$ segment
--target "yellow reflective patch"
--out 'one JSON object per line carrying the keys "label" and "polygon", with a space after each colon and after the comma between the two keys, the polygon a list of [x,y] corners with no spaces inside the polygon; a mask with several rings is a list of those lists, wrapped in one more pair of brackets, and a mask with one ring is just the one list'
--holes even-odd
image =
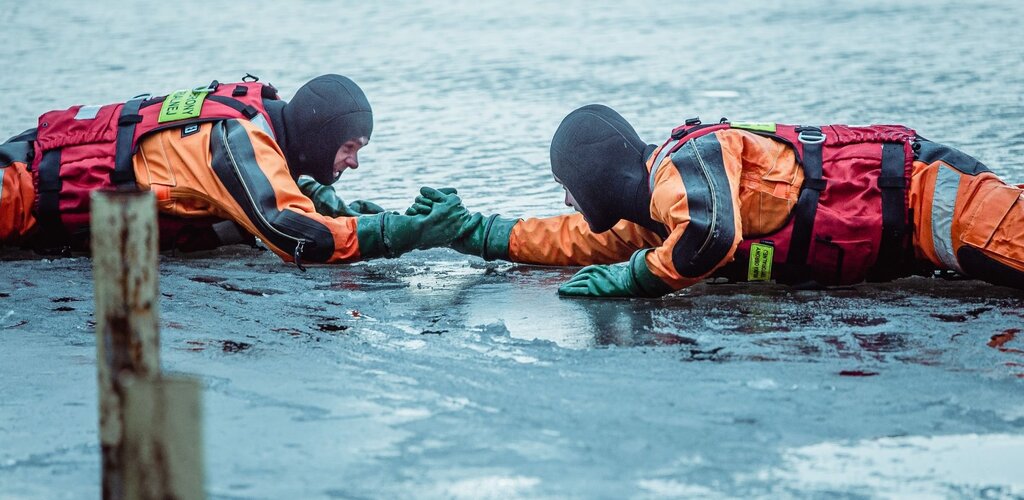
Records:
{"label": "yellow reflective patch", "polygon": [[736,128],[755,131],[774,133],[776,132],[776,123],[770,122],[731,122],[730,124],[732,128]]}
{"label": "yellow reflective patch", "polygon": [[751,245],[748,269],[748,281],[769,281],[771,277],[774,249],[773,245],[762,243],[755,243]]}
{"label": "yellow reflective patch", "polygon": [[179,90],[168,95],[163,102],[161,108],[158,118],[158,123],[162,123],[198,117],[201,112],[202,106],[208,92],[195,92],[192,90]]}

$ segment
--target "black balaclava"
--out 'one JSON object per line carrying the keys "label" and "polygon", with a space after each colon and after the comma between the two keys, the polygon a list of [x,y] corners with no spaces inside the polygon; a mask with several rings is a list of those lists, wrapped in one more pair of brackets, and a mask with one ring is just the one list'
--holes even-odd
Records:
{"label": "black balaclava", "polygon": [[607,106],[592,104],[574,110],[563,119],[552,139],[550,157],[552,171],[574,197],[590,228],[595,234],[609,230],[619,221],[625,219],[659,233],[664,232],[664,227],[651,219],[649,206],[651,197],[645,163],[654,148],[642,141],[632,126],[619,114]]}
{"label": "black balaclava", "polygon": [[302,86],[284,108],[283,117],[287,140],[284,145],[285,153],[292,176],[309,175],[322,184],[333,184],[336,180],[333,170],[334,159],[338,150],[346,141],[363,137],[369,139],[373,128],[372,110],[366,97],[358,85],[348,78],[340,75],[330,74],[316,77]]}

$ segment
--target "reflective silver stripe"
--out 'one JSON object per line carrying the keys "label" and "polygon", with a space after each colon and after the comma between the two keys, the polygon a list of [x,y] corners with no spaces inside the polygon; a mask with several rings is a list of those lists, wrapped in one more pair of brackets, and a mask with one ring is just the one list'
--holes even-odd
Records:
{"label": "reflective silver stripe", "polygon": [[258,126],[272,138],[276,140],[274,133],[270,125],[267,120],[262,113],[256,115],[256,117],[250,121]]}
{"label": "reflective silver stripe", "polygon": [[947,268],[962,273],[953,250],[952,232],[951,230],[960,178],[960,174],[952,169],[940,164],[938,168],[931,211],[934,250],[940,260]]}
{"label": "reflective silver stripe", "polygon": [[656,182],[656,175],[660,166],[672,148],[667,141],[652,164],[651,170],[649,176],[649,190],[653,193]]}
{"label": "reflective silver stripe", "polygon": [[101,107],[100,105],[88,105],[86,106],[82,106],[76,114],[74,118],[76,120],[84,120],[95,119]]}
{"label": "reflective silver stripe", "polygon": [[5,166],[4,168],[0,168],[0,204],[2,204],[3,196],[3,183],[4,175],[7,169]]}

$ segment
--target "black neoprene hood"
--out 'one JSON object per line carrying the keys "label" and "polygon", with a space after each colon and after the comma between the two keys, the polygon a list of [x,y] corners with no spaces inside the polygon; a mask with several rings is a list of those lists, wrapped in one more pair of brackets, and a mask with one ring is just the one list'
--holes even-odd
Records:
{"label": "black neoprene hood", "polygon": [[649,216],[650,197],[645,162],[651,150],[627,121],[613,109],[603,105],[591,104],[574,110],[563,119],[552,139],[550,157],[552,171],[574,197],[591,230],[596,233],[607,231],[623,219],[648,227],[656,224]]}
{"label": "black neoprene hood", "polygon": [[373,127],[372,109],[365,95],[359,86],[349,78],[333,73],[314,78],[299,89],[283,110],[283,116],[286,135],[285,154],[293,177],[306,174],[323,184],[332,184],[335,180],[333,169],[334,158],[339,148],[347,141],[363,137],[369,140]]}

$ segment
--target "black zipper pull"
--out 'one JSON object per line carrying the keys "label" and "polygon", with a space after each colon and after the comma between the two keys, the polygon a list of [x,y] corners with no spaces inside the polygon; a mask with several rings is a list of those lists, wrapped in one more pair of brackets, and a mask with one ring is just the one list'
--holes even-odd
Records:
{"label": "black zipper pull", "polygon": [[301,272],[306,272],[306,268],[302,265],[301,258],[304,247],[306,240],[298,240],[293,253],[293,259],[295,264]]}

